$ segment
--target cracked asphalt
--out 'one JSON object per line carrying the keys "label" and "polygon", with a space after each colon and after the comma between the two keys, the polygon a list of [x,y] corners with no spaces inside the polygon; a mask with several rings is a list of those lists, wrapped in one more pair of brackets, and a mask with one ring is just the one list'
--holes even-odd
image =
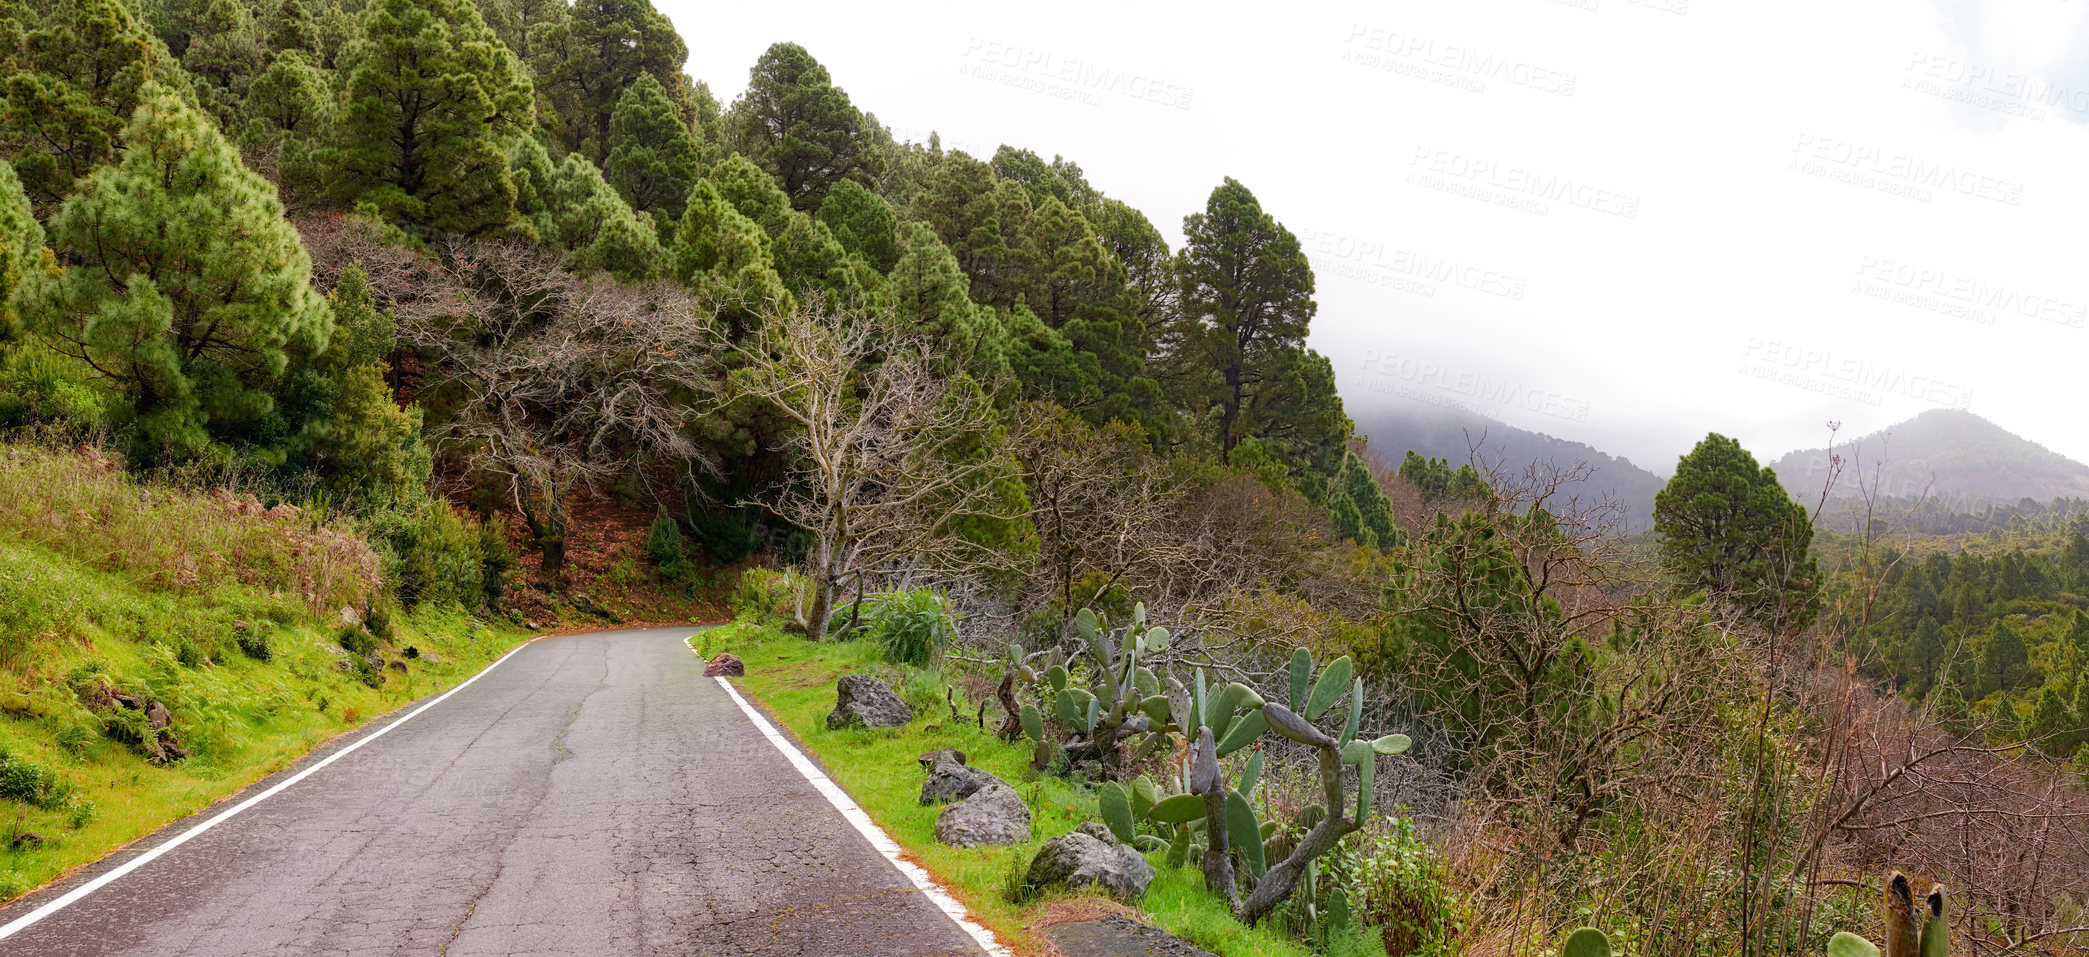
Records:
{"label": "cracked asphalt", "polygon": [[[922,955],[978,953],[977,945],[859,835],[765,739],[688,651],[686,627],[567,636],[538,641],[449,699],[320,771],[0,943],[0,954],[231,957],[235,955]],[[223,809],[221,804],[0,911],[3,924]]]}

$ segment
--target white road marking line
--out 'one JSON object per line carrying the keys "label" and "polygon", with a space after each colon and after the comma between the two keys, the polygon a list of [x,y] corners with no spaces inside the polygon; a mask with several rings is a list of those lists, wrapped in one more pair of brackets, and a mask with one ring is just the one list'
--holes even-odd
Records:
{"label": "white road marking line", "polygon": [[911,881],[987,953],[1000,957],[1012,957],[1012,952],[1000,943],[991,931],[971,919],[964,905],[953,898],[923,869],[901,857],[901,848],[848,795],[773,727],[759,711],[751,706],[722,675],[714,679],[764,735],[790,762],[882,855]]}
{"label": "white road marking line", "polygon": [[6,939],[152,861],[211,828],[280,792],[410,720],[476,681],[532,643],[547,636],[540,636],[523,643],[460,684],[397,720],[353,742],[283,781],[126,862],[113,870],[100,876],[23,916],[0,927],[0,940]]}

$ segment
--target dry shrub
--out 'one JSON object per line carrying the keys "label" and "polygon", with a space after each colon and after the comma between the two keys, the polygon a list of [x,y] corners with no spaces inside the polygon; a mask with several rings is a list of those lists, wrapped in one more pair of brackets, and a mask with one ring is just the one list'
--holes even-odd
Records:
{"label": "dry shrub", "polygon": [[360,538],[285,504],[266,509],[253,495],[215,488],[200,492],[138,481],[96,449],[60,451],[12,444],[0,452],[0,529],[26,542],[157,589],[200,594],[230,580],[261,590],[295,596],[314,612],[364,603],[383,585],[379,559]]}

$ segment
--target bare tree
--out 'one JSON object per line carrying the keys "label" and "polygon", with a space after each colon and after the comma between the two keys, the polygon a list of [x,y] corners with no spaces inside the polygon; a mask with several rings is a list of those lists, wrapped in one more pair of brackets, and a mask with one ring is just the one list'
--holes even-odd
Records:
{"label": "bare tree", "polygon": [[424,391],[452,409],[436,433],[439,448],[482,476],[499,476],[541,552],[543,576],[554,586],[561,582],[573,496],[650,459],[708,464],[687,435],[713,370],[709,313],[683,288],[667,284],[629,285],[603,275],[575,276],[562,256],[532,245],[470,240],[447,243],[412,269],[392,267],[372,274],[396,309],[401,342],[420,352],[426,367]]}
{"label": "bare tree", "polygon": [[1012,572],[1021,562],[1020,550],[1005,539],[1026,516],[1015,465],[1005,452],[1001,423],[986,391],[967,377],[945,373],[930,341],[885,329],[874,317],[847,310],[831,312],[815,301],[773,317],[748,345],[735,345],[742,367],[733,371],[732,397],[764,400],[795,427],[782,443],[794,466],[775,510],[812,534],[810,606],[796,623],[815,639],[827,636],[830,615],[845,585],[861,597],[868,574],[905,574],[948,579]]}

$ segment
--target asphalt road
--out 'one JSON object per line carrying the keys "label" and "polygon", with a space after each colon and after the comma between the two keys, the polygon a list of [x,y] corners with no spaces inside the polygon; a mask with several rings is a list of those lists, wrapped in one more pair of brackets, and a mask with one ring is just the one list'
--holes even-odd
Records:
{"label": "asphalt road", "polygon": [[[604,633],[539,640],[446,700],[354,752],[3,941],[0,954],[231,957],[235,955],[786,955],[978,953],[977,945],[854,830],[758,731],[687,649],[685,628]],[[2,925],[222,809],[222,804],[0,912]]]}

